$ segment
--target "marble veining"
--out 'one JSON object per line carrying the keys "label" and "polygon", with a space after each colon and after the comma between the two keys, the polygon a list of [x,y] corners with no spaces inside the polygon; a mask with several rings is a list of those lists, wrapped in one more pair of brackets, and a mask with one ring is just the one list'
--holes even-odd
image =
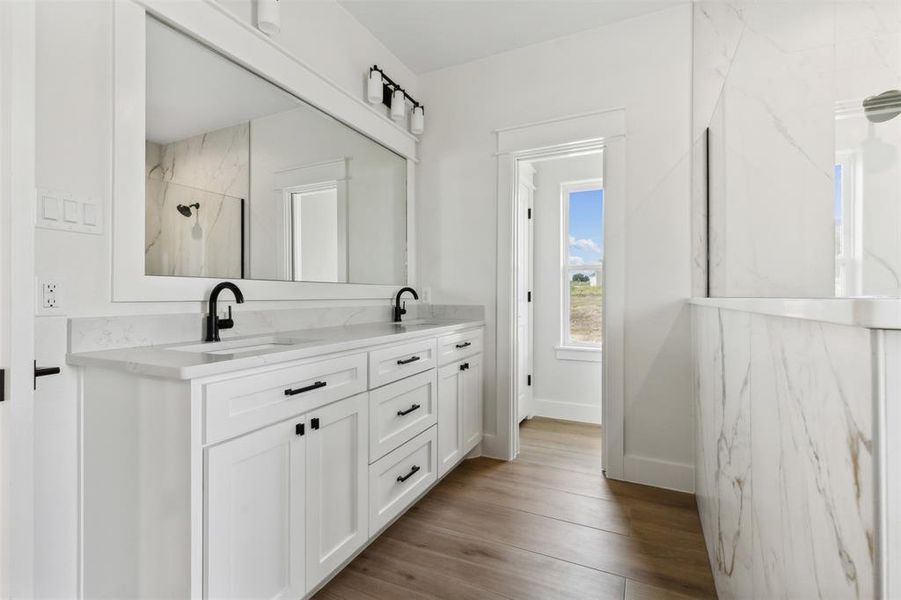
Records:
{"label": "marble veining", "polygon": [[[79,353],[143,346],[154,346],[203,340],[204,315],[199,313],[150,314],[101,317],[83,317],[69,319],[69,353]],[[322,306],[272,310],[247,310],[242,307],[235,308],[235,328],[221,331],[222,339],[315,328],[344,326],[391,321],[392,307],[388,300],[377,304]],[[423,302],[408,302],[406,320],[463,320],[482,321],[485,314],[484,305],[434,305]]]}
{"label": "marble veining", "polygon": [[872,598],[875,593],[876,561],[875,516],[876,494],[873,436],[872,343],[869,329],[738,311],[711,306],[693,306],[693,356],[697,425],[696,480],[699,510],[719,596],[725,598]]}

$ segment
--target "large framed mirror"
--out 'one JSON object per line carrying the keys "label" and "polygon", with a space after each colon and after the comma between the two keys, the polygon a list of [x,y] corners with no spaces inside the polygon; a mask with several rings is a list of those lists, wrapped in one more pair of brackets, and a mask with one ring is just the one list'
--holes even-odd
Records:
{"label": "large framed mirror", "polygon": [[[391,290],[412,282],[409,239],[415,140],[368,106],[325,82],[252,30],[223,17],[215,7],[162,2],[124,2],[116,5],[113,245],[114,300],[196,300],[218,279],[241,280],[260,299],[387,298]],[[143,176],[135,180],[138,156]]]}

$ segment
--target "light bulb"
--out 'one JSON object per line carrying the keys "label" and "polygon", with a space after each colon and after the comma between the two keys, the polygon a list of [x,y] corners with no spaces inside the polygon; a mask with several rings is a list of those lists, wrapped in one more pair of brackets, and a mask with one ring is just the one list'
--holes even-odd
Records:
{"label": "light bulb", "polygon": [[416,105],[413,109],[411,116],[411,121],[410,128],[412,133],[418,135],[423,133],[424,129],[424,108],[420,105]]}
{"label": "light bulb", "polygon": [[392,119],[398,121],[403,119],[406,113],[405,108],[405,101],[404,92],[400,89],[395,89],[392,95],[390,115]]}
{"label": "light bulb", "polygon": [[373,104],[381,103],[383,99],[384,86],[381,73],[374,69],[370,71],[368,82],[367,95],[368,101]]}
{"label": "light bulb", "polygon": [[280,13],[279,0],[257,0],[257,27],[263,32],[270,36],[280,32]]}

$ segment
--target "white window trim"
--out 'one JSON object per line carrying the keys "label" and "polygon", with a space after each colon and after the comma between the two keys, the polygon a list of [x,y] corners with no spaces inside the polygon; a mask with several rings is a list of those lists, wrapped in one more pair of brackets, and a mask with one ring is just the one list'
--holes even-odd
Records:
{"label": "white window trim", "polygon": [[[560,289],[561,300],[560,345],[556,347],[557,358],[565,360],[589,360],[600,363],[602,343],[598,344],[582,343],[571,340],[569,327],[570,313],[570,305],[569,282],[572,271],[595,270],[602,272],[603,263],[588,263],[580,265],[572,265],[568,264],[569,254],[569,195],[576,192],[599,189],[603,189],[603,178],[598,178],[567,182],[560,184],[560,212],[561,216],[560,245],[561,284]],[[596,360],[589,357],[591,353],[597,354]]]}

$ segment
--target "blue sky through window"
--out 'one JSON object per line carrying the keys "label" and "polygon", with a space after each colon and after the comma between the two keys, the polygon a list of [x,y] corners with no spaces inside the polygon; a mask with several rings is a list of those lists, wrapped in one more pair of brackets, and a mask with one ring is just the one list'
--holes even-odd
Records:
{"label": "blue sky through window", "polygon": [[603,189],[594,189],[569,193],[569,260],[571,265],[603,261]]}

